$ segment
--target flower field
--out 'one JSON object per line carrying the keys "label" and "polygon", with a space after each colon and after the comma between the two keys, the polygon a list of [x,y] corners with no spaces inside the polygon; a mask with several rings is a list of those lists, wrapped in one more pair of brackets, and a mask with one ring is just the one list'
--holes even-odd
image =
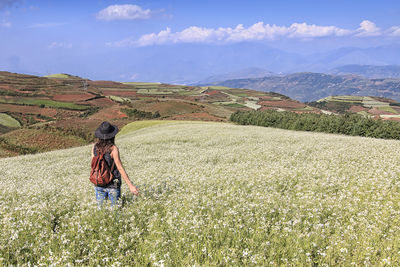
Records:
{"label": "flower field", "polygon": [[121,207],[97,209],[93,187],[88,180],[90,160],[90,146],[4,159],[0,159],[0,265],[39,265],[186,266],[312,266],[352,266],[400,265],[400,142],[357,137],[353,137],[218,123],[180,123],[157,125],[116,137],[122,160],[131,180],[141,189],[141,196],[137,199],[130,195],[124,183]]}

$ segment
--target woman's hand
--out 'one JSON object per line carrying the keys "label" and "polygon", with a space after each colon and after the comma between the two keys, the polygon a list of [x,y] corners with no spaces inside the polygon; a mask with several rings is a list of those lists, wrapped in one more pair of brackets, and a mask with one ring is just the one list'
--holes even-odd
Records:
{"label": "woman's hand", "polygon": [[139,195],[139,191],[136,186],[132,185],[128,187],[130,188],[129,189],[131,193],[137,196]]}

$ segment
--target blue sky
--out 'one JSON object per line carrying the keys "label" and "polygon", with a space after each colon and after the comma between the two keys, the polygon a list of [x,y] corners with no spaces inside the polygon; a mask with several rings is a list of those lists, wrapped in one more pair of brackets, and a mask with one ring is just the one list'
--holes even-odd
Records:
{"label": "blue sky", "polygon": [[[115,1],[95,0],[91,1],[31,0],[0,0],[0,70],[44,75],[50,73],[69,73],[95,79],[173,81],[180,76],[188,76],[188,65],[193,67],[191,77],[213,75],[219,72],[238,70],[241,66],[224,67],[215,59],[217,54],[232,49],[231,55],[224,55],[223,60],[227,61],[235,56],[235,48],[244,60],[242,68],[253,67],[272,68],[272,71],[291,70],[290,64],[281,68],[277,65],[256,63],[251,57],[257,57],[256,53],[243,51],[243,44],[249,45],[245,49],[270,49],[275,57],[294,53],[305,56],[315,53],[327,53],[334,50],[352,47],[364,49],[374,47],[396,46],[400,44],[400,1],[390,0],[373,1],[313,0],[298,1],[288,0],[231,1],[219,0],[187,1],[181,0],[159,1],[144,0],[134,1]],[[362,50],[335,61],[362,63]],[[389,61],[379,58],[378,54],[371,56],[366,63],[387,64],[400,64],[395,61]],[[302,71],[301,66],[307,66],[298,59],[292,69]],[[214,53],[214,58],[207,58],[207,49],[223,51]],[[209,73],[205,68],[199,69],[206,64],[209,68]],[[200,68],[195,62],[202,62]],[[194,57],[198,53],[202,58]],[[167,64],[175,66],[170,69]],[[390,54],[383,57],[390,58]]]}

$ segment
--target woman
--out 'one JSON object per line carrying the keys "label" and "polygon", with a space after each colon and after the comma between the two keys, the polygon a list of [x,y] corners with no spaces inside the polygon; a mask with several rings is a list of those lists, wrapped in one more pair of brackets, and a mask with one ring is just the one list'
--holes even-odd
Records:
{"label": "woman", "polygon": [[120,158],[119,151],[117,147],[114,142],[116,133],[118,132],[118,127],[109,123],[105,120],[95,132],[95,136],[99,139],[92,149],[92,158],[99,153],[104,154],[104,157],[109,167],[112,168],[113,179],[110,183],[103,187],[95,186],[96,197],[98,205],[102,205],[103,201],[108,198],[111,202],[112,206],[116,204],[118,200],[121,196],[121,176],[128,186],[131,193],[135,195],[139,195],[138,189],[133,185],[128,176],[122,165]]}

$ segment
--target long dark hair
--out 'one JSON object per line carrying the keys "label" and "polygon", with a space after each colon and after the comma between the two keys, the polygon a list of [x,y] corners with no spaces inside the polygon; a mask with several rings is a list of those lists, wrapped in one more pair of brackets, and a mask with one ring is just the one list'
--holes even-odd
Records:
{"label": "long dark hair", "polygon": [[103,154],[107,153],[111,153],[112,148],[115,144],[115,137],[110,138],[112,139],[98,139],[97,143],[95,145],[96,148],[99,153]]}

